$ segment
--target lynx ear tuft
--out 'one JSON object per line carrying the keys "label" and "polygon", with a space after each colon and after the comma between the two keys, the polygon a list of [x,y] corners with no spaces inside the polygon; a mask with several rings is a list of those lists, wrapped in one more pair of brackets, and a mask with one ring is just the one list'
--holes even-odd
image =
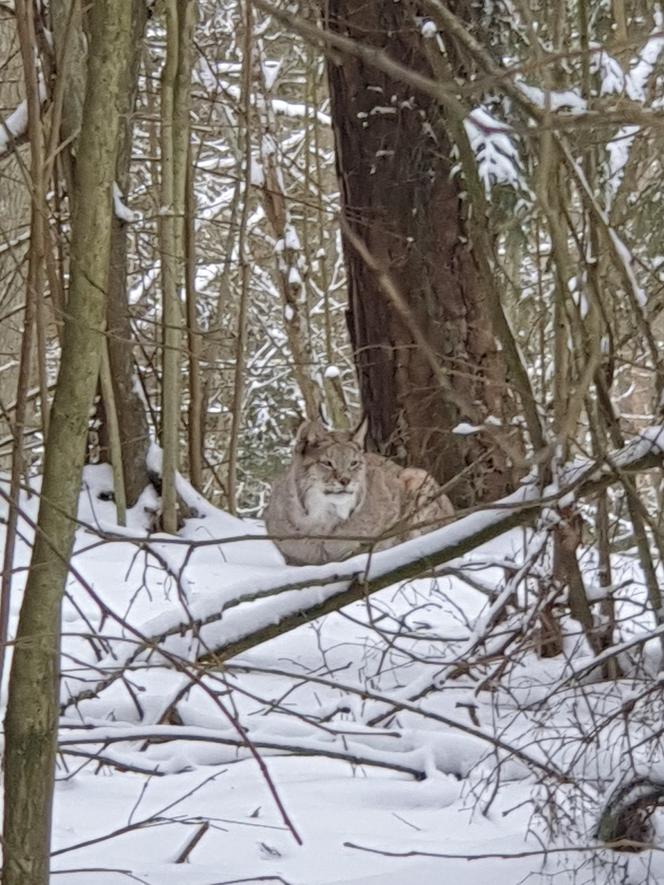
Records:
{"label": "lynx ear tuft", "polygon": [[364,449],[368,428],[368,417],[365,417],[353,433],[352,437],[352,441],[357,444],[360,448]]}
{"label": "lynx ear tuft", "polygon": [[297,432],[295,447],[296,451],[302,453],[308,448],[314,446],[322,441],[328,432],[319,419],[312,421],[307,420],[303,422]]}

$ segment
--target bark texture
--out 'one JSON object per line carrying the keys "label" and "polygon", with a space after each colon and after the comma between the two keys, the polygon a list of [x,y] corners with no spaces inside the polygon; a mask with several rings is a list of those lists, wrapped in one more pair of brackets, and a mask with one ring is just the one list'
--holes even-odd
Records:
{"label": "bark texture", "polygon": [[[380,451],[407,463],[428,469],[441,484],[455,480],[448,493],[457,507],[496,498],[508,491],[512,478],[507,459],[490,429],[466,437],[451,432],[461,422],[480,425],[490,414],[503,421],[508,417],[504,361],[495,340],[481,278],[464,219],[463,183],[453,171],[452,144],[440,104],[357,58],[344,57],[328,64],[342,208],[348,232],[344,240],[349,290],[348,325],[355,353],[363,406],[370,422],[370,434]],[[362,0],[327,0],[327,27],[384,53],[424,75],[433,75],[415,16],[415,3],[367,3]],[[447,52],[452,70],[461,71],[455,52]],[[453,10],[462,16],[465,4],[455,1]],[[365,250],[352,245],[355,238],[363,242]],[[391,285],[399,299],[388,296]]]}
{"label": "bark texture", "polygon": [[[138,389],[133,351],[134,343],[127,300],[127,223],[113,215],[107,315],[108,353],[113,394],[117,414],[121,447],[121,465],[123,478],[127,504],[132,506],[149,481],[145,458],[150,439],[145,405]],[[80,133],[86,75],[86,40],[80,0],[53,0],[54,35],[59,77],[64,81],[60,135],[62,143],[76,142]],[[130,178],[130,165],[133,140],[134,118],[143,35],[147,19],[147,4],[142,0],[133,0],[132,36],[132,61],[122,73],[119,144],[115,179],[123,196],[127,194]],[[101,394],[104,401],[97,411],[101,423],[100,456],[102,460],[114,460],[109,441],[108,423],[110,419],[108,397]]]}
{"label": "bark texture", "polygon": [[[149,481],[146,463],[146,455],[150,440],[148,423],[144,401],[139,392],[134,356],[134,343],[127,294],[127,223],[113,216],[107,312],[108,334],[108,350],[111,375],[117,407],[126,498],[128,506],[133,506]],[[133,116],[138,87],[138,76],[142,47],[142,39],[147,17],[147,4],[142,0],[134,0],[132,27],[133,32],[131,64],[124,73],[125,78],[120,93],[122,103],[120,135],[115,179],[123,195],[127,194],[130,177],[130,166],[133,137]]]}
{"label": "bark texture", "polygon": [[71,244],[71,279],[60,370],[53,406],[36,538],[16,638],[5,722],[4,885],[47,885],[49,877],[49,851],[58,712],[58,681],[61,602],[72,548],[90,408],[96,388],[104,330],[112,212],[111,189],[115,171],[119,125],[119,91],[123,73],[129,64],[131,31],[131,0],[98,0],[91,8],[91,51],[82,127],[77,157],[76,195]]}
{"label": "bark texture", "polygon": [[184,256],[186,184],[189,159],[190,101],[191,74],[193,61],[193,34],[197,10],[196,0],[170,0],[166,5],[167,41],[166,58],[161,77],[161,198],[162,208],[159,225],[163,310],[162,408],[160,433],[163,452],[162,477],[162,522],[164,531],[177,532],[178,522],[175,476],[179,466],[179,437],[181,414],[180,388],[183,321],[180,293],[184,288]]}
{"label": "bark texture", "polygon": [[[19,364],[17,356],[21,348],[24,321],[25,273],[25,259],[29,240],[25,233],[30,222],[30,191],[26,184],[22,171],[30,163],[29,148],[12,146],[0,159],[0,367],[0,439],[4,443],[0,452],[0,464],[3,469],[8,469],[15,418]],[[4,121],[25,97],[20,53],[14,15],[0,7],[0,56],[3,60],[2,76],[0,80],[0,115]],[[31,430],[34,423],[34,403],[27,404],[27,431]]]}

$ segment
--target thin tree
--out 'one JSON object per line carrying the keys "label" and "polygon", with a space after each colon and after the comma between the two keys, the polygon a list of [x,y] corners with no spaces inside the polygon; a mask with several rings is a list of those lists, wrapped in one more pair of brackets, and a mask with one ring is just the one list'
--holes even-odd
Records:
{"label": "thin tree", "polygon": [[[110,455],[115,467],[121,469],[127,505],[133,506],[148,482],[146,454],[149,443],[149,430],[144,400],[139,391],[133,354],[134,345],[127,294],[127,223],[115,215],[113,221],[107,311],[108,333],[108,354],[114,399],[117,411],[121,452],[111,450]],[[147,17],[147,4],[141,0],[133,0],[133,53],[130,66],[125,73],[126,80],[120,93],[125,102],[122,113],[115,182],[124,196],[129,187],[134,124],[134,111],[138,89],[139,72],[143,34]],[[104,397],[107,416],[110,407]]]}
{"label": "thin tree", "polygon": [[189,146],[190,91],[193,50],[193,34],[196,12],[196,0],[170,1],[166,3],[167,42],[166,59],[161,78],[161,197],[160,240],[163,295],[163,356],[161,438],[163,450],[162,489],[163,526],[166,531],[175,532],[178,524],[175,479],[179,458],[181,352],[183,319],[180,293],[184,291],[185,249],[185,210]]}
{"label": "thin tree", "polygon": [[[42,297],[44,246],[45,190],[43,176],[43,139],[40,118],[40,104],[38,77],[33,50],[34,26],[31,10],[19,5],[16,17],[21,53],[23,60],[31,154],[30,173],[31,196],[30,239],[24,311],[14,418],[10,494],[11,505],[8,512],[1,586],[0,613],[0,643],[4,646],[7,639],[12,584],[14,555],[16,546],[21,486],[25,469],[25,440],[26,420],[29,410],[28,397],[34,353],[34,330],[38,300]],[[0,658],[0,683],[4,670],[4,654]],[[47,404],[42,400],[42,412],[45,413]]]}
{"label": "thin tree", "polygon": [[[4,885],[46,885],[49,877],[49,848],[58,715],[58,684],[61,604],[73,541],[90,408],[96,388],[104,333],[112,215],[112,186],[116,168],[123,74],[131,60],[131,0],[100,0],[91,7],[89,68],[76,167],[75,200],[71,246],[71,278],[59,376],[53,404],[37,533],[16,637],[5,722]],[[20,3],[24,10],[33,4]]]}

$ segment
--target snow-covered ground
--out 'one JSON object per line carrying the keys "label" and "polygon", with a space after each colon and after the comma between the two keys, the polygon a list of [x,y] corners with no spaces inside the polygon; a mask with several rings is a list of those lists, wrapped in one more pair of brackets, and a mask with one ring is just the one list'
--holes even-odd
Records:
{"label": "snow-covered ground", "polygon": [[[645,645],[641,677],[579,686],[571,678],[590,658],[570,621],[564,656],[541,660],[523,638],[534,635],[527,605],[513,607],[504,627],[487,638],[489,592],[524,593],[518,567],[526,560],[545,574],[547,561],[536,555],[539,538],[516,529],[451,565],[443,575],[393,587],[238,655],[222,668],[194,663],[205,652],[243,632],[237,625],[280,615],[287,599],[324,596],[340,582],[338,566],[315,570],[286,567],[258,525],[243,523],[198,500],[198,516],[188,521],[178,542],[145,534],[154,502],[147,495],[131,513],[127,530],[116,527],[113,504],[98,497],[112,482],[106,467],[87,468],[72,575],[63,611],[63,714],[53,839],[53,882],[59,885],[286,883],[290,885],[439,885],[443,883],[514,885],[519,882],[609,882],[613,864],[619,881],[641,883],[664,877],[664,861],[655,850],[627,856],[602,850],[592,836],[604,795],[630,771],[660,771],[661,743],[652,737],[662,712],[655,670],[656,640]],[[621,587],[624,640],[650,628],[636,571],[628,559],[617,564],[613,582]],[[13,615],[15,619],[30,549],[24,541],[17,551]],[[315,586],[273,595],[270,590],[295,581]],[[25,501],[25,514],[36,517],[37,497]],[[28,541],[31,528],[23,521],[19,530]]]}

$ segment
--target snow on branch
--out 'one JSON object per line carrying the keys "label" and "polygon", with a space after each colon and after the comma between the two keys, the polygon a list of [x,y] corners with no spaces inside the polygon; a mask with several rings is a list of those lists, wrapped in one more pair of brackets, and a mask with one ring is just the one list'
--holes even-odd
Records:
{"label": "snow on branch", "polygon": [[216,661],[225,660],[249,648],[393,584],[427,573],[467,553],[513,528],[526,523],[543,510],[560,505],[568,507],[576,497],[593,493],[610,484],[622,473],[643,470],[661,464],[664,453],[664,426],[658,425],[645,430],[633,441],[600,464],[591,460],[570,464],[562,475],[560,485],[541,490],[535,482],[524,485],[514,493],[446,527],[373,555],[359,555],[343,563],[289,569],[307,588],[291,593],[292,584],[259,596],[272,598],[262,607],[252,605],[249,611],[240,605],[247,597],[236,598],[226,609],[223,626],[205,636],[205,643],[214,650],[212,656]]}
{"label": "snow on branch", "polygon": [[515,84],[525,98],[539,109],[549,111],[559,111],[564,109],[574,113],[581,113],[587,110],[587,103],[580,95],[577,90],[566,90],[562,91],[546,90],[528,84],[520,78],[515,78]]}
{"label": "snow on branch", "polygon": [[518,190],[521,185],[520,165],[518,151],[514,142],[514,129],[494,118],[485,107],[477,107],[464,119],[464,127],[477,162],[478,174],[488,195],[493,184],[507,184]]}
{"label": "snow on branch", "polygon": [[[242,577],[231,586],[217,586],[187,601],[187,621],[182,621],[172,612],[161,614],[146,625],[142,634],[134,629],[117,644],[109,658],[98,662],[81,679],[86,688],[76,692],[76,681],[72,681],[64,708],[95,696],[122,677],[124,669],[135,665],[150,654],[172,666],[173,657],[220,662],[389,586],[431,572],[517,526],[530,522],[536,515],[546,510],[550,519],[556,519],[555,507],[569,507],[576,498],[594,493],[615,481],[622,473],[645,470],[662,464],[664,453],[664,424],[647,428],[623,448],[613,453],[603,462],[585,460],[572,463],[562,472],[559,484],[542,489],[534,480],[521,486],[516,492],[439,530],[375,554],[363,554],[341,563],[265,570]],[[100,680],[99,672],[110,672],[110,676]],[[126,629],[126,622],[110,613]],[[240,542],[242,538],[228,538],[227,542]]]}
{"label": "snow on branch", "polygon": [[8,152],[11,148],[12,144],[22,141],[27,134],[28,120],[27,100],[23,100],[10,115],[3,120],[0,129],[0,156]]}
{"label": "snow on branch", "polygon": [[[664,50],[663,18],[661,10],[656,10],[655,15],[655,27],[628,70],[625,74],[619,63],[612,59],[611,70],[617,69],[617,78],[602,77],[602,95],[611,91],[625,92],[632,100],[645,105],[647,98],[647,87],[655,70],[659,56]],[[607,145],[608,162],[607,205],[611,204],[622,181],[635,138],[641,129],[637,124],[622,125],[615,136]],[[602,61],[607,55],[603,49],[601,56]]]}
{"label": "snow on branch", "polygon": [[[324,757],[344,760],[353,764],[385,768],[407,774],[418,780],[424,779],[431,767],[425,748],[408,748],[395,751],[380,750],[351,739],[346,735],[338,735],[326,740],[308,738],[304,736],[285,736],[263,730],[249,732],[252,744],[256,749],[287,753],[295,755]],[[161,725],[151,726],[116,723],[105,723],[88,728],[70,729],[61,733],[58,742],[60,749],[91,744],[107,745],[119,742],[150,741],[173,741],[202,742],[239,748],[245,747],[246,743],[235,729],[223,730],[191,726]],[[121,759],[115,764],[122,765],[127,760]]]}
{"label": "snow on branch", "polygon": [[[27,140],[28,120],[28,109],[27,100],[23,99],[17,106],[13,112],[0,122],[0,157],[10,152],[15,146],[23,143]],[[39,99],[42,104],[46,97],[46,90],[42,75],[38,80],[38,88]]]}
{"label": "snow on branch", "polygon": [[112,190],[114,213],[117,219],[126,223],[134,223],[142,219],[142,215],[140,212],[131,210],[124,201],[122,192],[117,182],[113,182]]}

